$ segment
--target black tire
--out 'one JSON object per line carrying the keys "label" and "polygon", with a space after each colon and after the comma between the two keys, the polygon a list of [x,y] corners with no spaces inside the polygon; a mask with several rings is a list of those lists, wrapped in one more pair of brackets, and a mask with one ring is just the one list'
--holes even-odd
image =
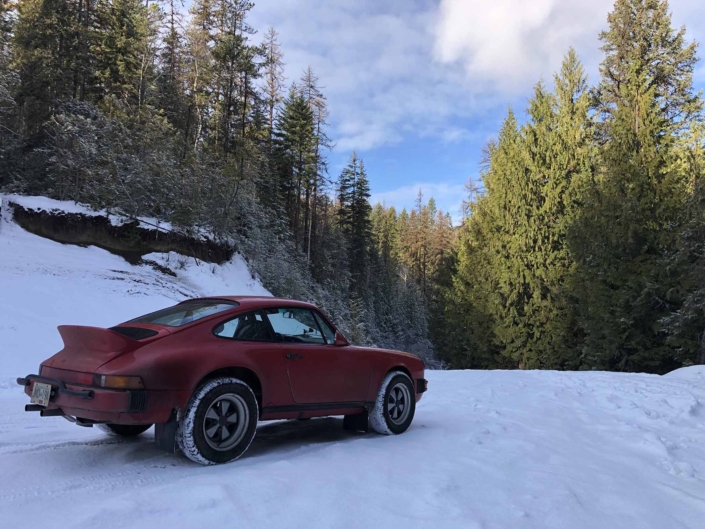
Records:
{"label": "black tire", "polygon": [[393,371],[386,376],[382,383],[369,418],[372,429],[378,433],[388,435],[401,434],[407,430],[414,418],[416,401],[413,383],[405,373],[397,371]]}
{"label": "black tire", "polygon": [[196,463],[207,465],[226,463],[237,459],[246,451],[255,436],[259,413],[256,397],[250,387],[239,379],[227,377],[210,380],[197,389],[191,398],[179,423],[176,438],[178,446],[187,457]]}
{"label": "black tire", "polygon": [[152,426],[151,424],[143,425],[132,425],[110,424],[98,424],[97,427],[109,435],[124,437],[133,437],[141,434],[147,430]]}

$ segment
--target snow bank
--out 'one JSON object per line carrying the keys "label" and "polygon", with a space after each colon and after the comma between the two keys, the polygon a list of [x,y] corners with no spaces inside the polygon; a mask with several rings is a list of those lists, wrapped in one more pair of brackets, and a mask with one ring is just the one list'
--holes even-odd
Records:
{"label": "snow bank", "polygon": [[696,365],[677,369],[663,376],[674,378],[698,381],[705,385],[705,365]]}
{"label": "snow bank", "polygon": [[[30,210],[52,212],[59,212],[73,214],[80,214],[93,217],[102,216],[107,217],[112,225],[119,226],[136,220],[128,216],[119,214],[118,212],[109,212],[105,209],[99,210],[93,210],[88,206],[72,201],[61,201],[41,196],[7,195],[1,195],[3,201],[7,203],[11,202]],[[158,219],[147,217],[140,217],[136,219],[139,223],[139,226],[148,229],[158,229],[164,231],[171,231],[172,227],[171,223],[160,221]]]}
{"label": "snow bank", "polygon": [[[173,253],[145,255],[145,260],[151,260],[172,270],[176,277],[165,274],[147,265],[133,266],[120,257],[93,246],[87,248],[54,242],[27,232],[11,221],[9,209],[5,208],[0,223],[0,389],[13,387],[15,378],[35,371],[41,361],[61,349],[62,343],[56,327],[61,324],[76,324],[108,327],[131,318],[175,303],[189,297],[232,294],[253,295],[270,295],[258,281],[253,279],[243,258],[236,254],[231,261],[221,266],[205,263]],[[65,212],[95,214],[74,203],[61,202],[41,197],[11,197],[12,201],[33,209],[58,209]]]}
{"label": "snow bank", "polygon": [[87,206],[71,201],[61,201],[41,196],[7,195],[3,195],[4,201],[14,203],[31,210],[52,212],[53,211],[59,211],[64,213],[81,214],[92,216],[103,216],[107,214],[105,210],[99,211],[95,211]]}

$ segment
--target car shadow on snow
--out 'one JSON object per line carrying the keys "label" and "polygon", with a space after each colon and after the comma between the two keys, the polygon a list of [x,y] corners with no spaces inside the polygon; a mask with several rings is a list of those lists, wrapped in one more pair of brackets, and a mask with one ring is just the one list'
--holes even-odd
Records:
{"label": "car shadow on snow", "polygon": [[344,430],[342,418],[332,417],[326,417],[300,421],[296,420],[280,421],[269,423],[263,423],[258,427],[256,435],[247,451],[240,460],[243,460],[263,455],[287,453],[309,447],[347,441],[365,436],[372,435],[359,432]]}
{"label": "car shadow on snow", "polygon": [[[360,432],[347,431],[343,429],[343,419],[335,417],[325,417],[306,420],[287,420],[259,423],[255,436],[249,448],[235,464],[249,462],[246,464],[256,464],[258,459],[262,457],[273,458],[288,456],[294,452],[307,452],[324,448],[328,445],[373,435]],[[153,444],[149,443],[134,447],[145,459],[152,455],[165,453],[156,449]],[[173,464],[195,465],[178,450],[172,457]]]}
{"label": "car shadow on snow", "polygon": [[[106,436],[83,441],[79,440],[70,440],[51,443],[22,444],[3,446],[0,442],[0,456],[13,454],[31,457],[46,456],[58,450],[80,451],[83,459],[90,462],[93,467],[118,461],[123,464],[136,464],[153,468],[195,465],[181,453],[169,454],[158,449],[154,444],[154,430],[150,429],[144,434],[134,438],[125,439],[113,436]],[[257,458],[271,456],[275,458],[298,451],[306,452],[323,448],[328,445],[374,435],[344,430],[342,418],[326,417],[301,421],[295,420],[260,423],[255,436],[249,448],[239,461],[244,462],[257,463]]]}

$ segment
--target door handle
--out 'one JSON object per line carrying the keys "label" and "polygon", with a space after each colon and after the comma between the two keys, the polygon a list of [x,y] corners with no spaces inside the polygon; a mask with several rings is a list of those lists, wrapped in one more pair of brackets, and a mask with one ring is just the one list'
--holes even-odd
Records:
{"label": "door handle", "polygon": [[303,355],[296,353],[288,353],[290,354],[286,354],[286,358],[289,359],[293,360],[294,359],[303,359]]}

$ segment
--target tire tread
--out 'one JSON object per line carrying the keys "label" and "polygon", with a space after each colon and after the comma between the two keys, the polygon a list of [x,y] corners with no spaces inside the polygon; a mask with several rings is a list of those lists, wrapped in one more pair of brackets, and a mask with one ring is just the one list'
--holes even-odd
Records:
{"label": "tire tread", "polygon": [[[187,458],[199,464],[206,465],[213,465],[218,464],[204,457],[196,444],[193,434],[197,410],[204,397],[212,390],[222,385],[229,384],[239,384],[245,387],[250,393],[254,402],[255,410],[255,417],[259,417],[259,410],[256,397],[250,386],[243,381],[239,379],[231,377],[221,377],[210,380],[198,388],[194,393],[189,401],[183,416],[179,422],[176,435],[177,445]],[[237,456],[229,461],[234,461],[243,455],[246,452],[255,436],[253,434],[243,451]]]}

